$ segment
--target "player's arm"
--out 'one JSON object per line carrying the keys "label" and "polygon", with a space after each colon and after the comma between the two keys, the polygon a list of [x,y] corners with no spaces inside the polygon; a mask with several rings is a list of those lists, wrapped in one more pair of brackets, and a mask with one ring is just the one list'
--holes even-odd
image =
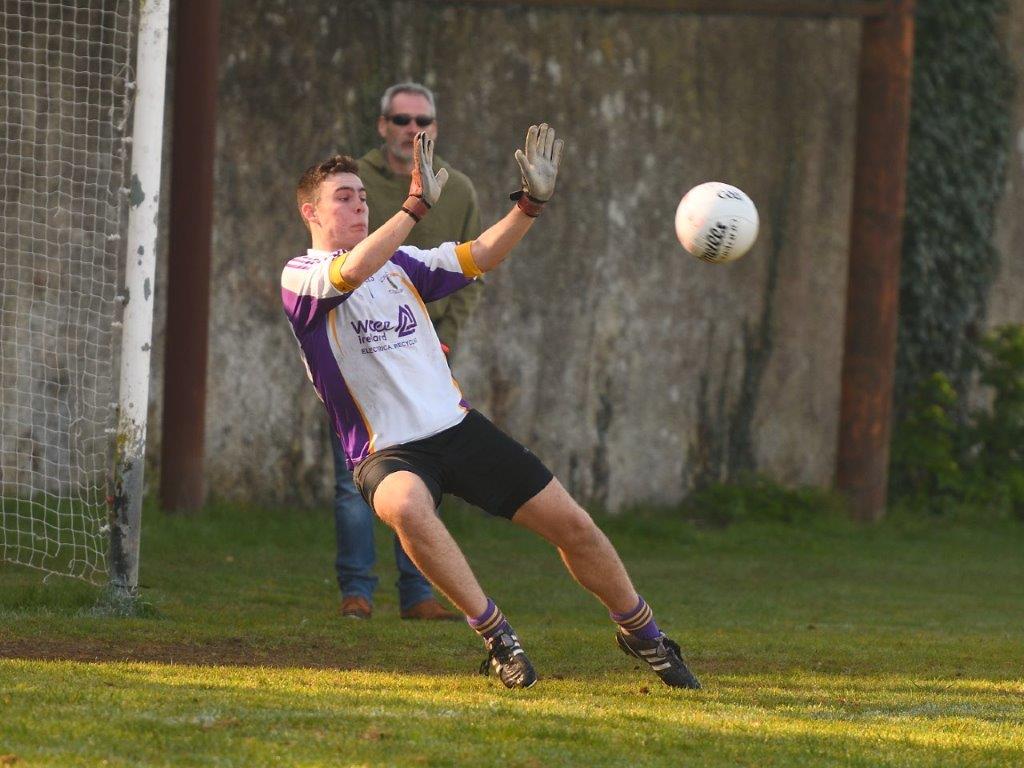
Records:
{"label": "player's arm", "polygon": [[435,175],[432,169],[434,143],[422,131],[414,139],[414,165],[408,197],[402,209],[351,250],[340,256],[332,263],[331,270],[332,282],[345,285],[353,290],[382,267],[405,241],[415,224],[426,215],[432,205],[436,203],[448,178],[448,171],[442,167]]}
{"label": "player's arm", "polygon": [[511,197],[517,201],[516,206],[501,220],[483,232],[470,246],[473,261],[480,272],[487,272],[499,265],[531,227],[534,221],[553,194],[564,142],[555,138],[555,131],[545,123],[529,127],[524,149],[517,149],[515,156],[522,173],[522,189]]}

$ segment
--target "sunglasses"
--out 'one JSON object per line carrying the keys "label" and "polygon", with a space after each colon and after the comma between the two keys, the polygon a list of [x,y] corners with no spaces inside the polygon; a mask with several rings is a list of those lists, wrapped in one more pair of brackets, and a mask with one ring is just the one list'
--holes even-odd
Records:
{"label": "sunglasses", "polygon": [[414,119],[417,126],[423,128],[427,127],[435,122],[435,118],[430,116],[418,115],[414,117],[408,114],[399,113],[385,117],[390,122],[397,126],[408,126]]}

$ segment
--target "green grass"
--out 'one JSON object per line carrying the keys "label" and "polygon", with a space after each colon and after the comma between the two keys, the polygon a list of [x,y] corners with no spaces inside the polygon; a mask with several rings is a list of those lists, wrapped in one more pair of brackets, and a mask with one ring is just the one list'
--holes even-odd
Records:
{"label": "green grass", "polygon": [[610,623],[600,606],[571,582],[551,548],[515,527],[457,507],[444,515],[488,591],[512,619],[542,678],[531,691],[510,691],[474,673],[483,656],[479,641],[464,625],[399,622],[389,538],[379,530],[381,584],[374,619],[362,623],[338,618],[330,514],[213,506],[198,518],[172,518],[146,511],[141,574],[147,608],[143,618],[110,618],[92,611],[97,592],[87,585],[0,563],[0,762],[23,766],[503,765],[534,766],[706,765],[711,766],[1004,766],[1024,764],[1024,524],[905,517],[866,529],[834,518],[791,524],[748,521],[720,529],[699,528],[677,516],[646,514],[602,521],[662,626],[678,639],[706,689],[699,692],[670,691],[614,648]]}

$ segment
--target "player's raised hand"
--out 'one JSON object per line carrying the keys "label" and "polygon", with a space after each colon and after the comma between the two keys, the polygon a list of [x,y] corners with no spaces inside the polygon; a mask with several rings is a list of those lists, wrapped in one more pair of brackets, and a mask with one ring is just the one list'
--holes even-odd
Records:
{"label": "player's raised hand", "polygon": [[515,157],[522,171],[523,191],[535,203],[546,203],[553,195],[563,147],[563,140],[555,138],[555,130],[545,123],[539,125],[532,125],[528,130],[525,143],[525,150],[516,149]]}
{"label": "player's raised hand", "polygon": [[414,139],[414,163],[409,194],[421,198],[428,207],[433,206],[439,198],[443,187],[447,181],[449,176],[448,171],[443,168],[434,173],[432,169],[434,141],[428,138],[425,132],[419,132]]}

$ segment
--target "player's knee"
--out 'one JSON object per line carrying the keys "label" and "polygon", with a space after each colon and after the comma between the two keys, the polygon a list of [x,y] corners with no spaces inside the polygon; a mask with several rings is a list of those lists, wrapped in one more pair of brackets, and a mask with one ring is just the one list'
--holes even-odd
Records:
{"label": "player's knee", "polygon": [[603,540],[603,534],[588,514],[581,509],[565,519],[561,528],[561,547],[569,550],[593,546]]}
{"label": "player's knee", "polygon": [[428,518],[434,515],[434,511],[421,503],[410,501],[399,506],[394,515],[394,527],[398,530],[414,530],[419,528],[426,522]]}
{"label": "player's knee", "polygon": [[425,515],[433,512],[433,501],[429,492],[420,479],[406,472],[397,472],[389,475],[377,485],[373,495],[373,509],[381,520],[394,529],[399,530],[412,524]]}
{"label": "player's knee", "polygon": [[416,526],[424,516],[433,513],[416,494],[407,492],[389,494],[387,498],[374,505],[379,517],[388,525],[396,530],[401,530]]}

